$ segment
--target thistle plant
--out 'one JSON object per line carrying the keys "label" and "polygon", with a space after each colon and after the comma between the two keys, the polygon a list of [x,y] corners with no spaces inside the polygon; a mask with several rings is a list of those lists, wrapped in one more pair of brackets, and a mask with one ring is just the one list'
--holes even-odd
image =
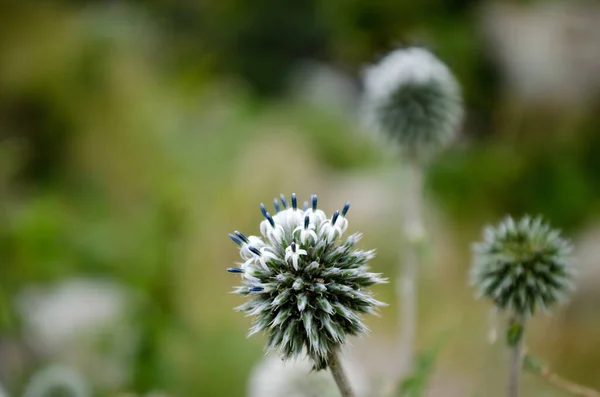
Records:
{"label": "thistle plant", "polygon": [[248,297],[248,301],[236,308],[255,318],[249,335],[264,331],[268,336],[267,351],[275,350],[281,353],[284,359],[295,358],[305,354],[309,357],[315,370],[330,369],[343,396],[353,396],[348,382],[340,365],[338,351],[347,341],[349,336],[363,334],[369,331],[359,315],[366,313],[374,313],[384,304],[376,299],[364,288],[387,281],[380,274],[369,272],[368,261],[374,257],[374,251],[357,249],[356,246],[362,236],[358,233],[342,238],[348,227],[347,215],[350,205],[346,203],[341,212],[336,210],[330,218],[317,207],[317,196],[313,195],[301,210],[298,206],[296,195],[292,193],[290,206],[284,196],[274,200],[275,215],[271,215],[263,204],[259,205],[264,219],[260,225],[261,236],[246,236],[237,230],[229,236],[239,247],[242,260],[237,267],[226,269],[241,276],[241,285],[235,288],[234,292]]}
{"label": "thistle plant", "polygon": [[368,68],[364,74],[365,96],[364,105],[366,118],[373,128],[397,142],[401,150],[411,156],[421,157],[431,153],[451,142],[455,136],[463,116],[463,111],[460,86],[448,67],[427,50],[422,48],[407,48],[391,52],[377,64]]}
{"label": "thistle plant", "polygon": [[547,311],[557,303],[565,301],[568,294],[573,288],[572,280],[574,273],[570,256],[572,249],[570,243],[562,237],[559,231],[553,229],[539,217],[535,218],[527,216],[518,221],[508,217],[497,226],[489,226],[484,229],[483,241],[473,245],[474,258],[471,273],[471,282],[477,288],[479,297],[484,297],[491,300],[498,310],[508,314],[507,342],[511,350],[508,397],[516,397],[518,393],[519,378],[523,357],[523,336],[527,319],[539,311]]}
{"label": "thistle plant", "polygon": [[377,64],[368,68],[364,75],[365,94],[363,104],[364,114],[369,126],[395,145],[407,160],[408,179],[404,185],[405,191],[403,214],[404,221],[403,232],[406,244],[398,272],[397,289],[399,305],[400,341],[400,362],[399,375],[408,370],[413,360],[417,318],[417,287],[416,283],[421,251],[426,238],[421,212],[423,197],[423,173],[427,160],[455,137],[463,116],[462,102],[459,84],[447,66],[424,48],[409,48],[394,51],[385,57]]}

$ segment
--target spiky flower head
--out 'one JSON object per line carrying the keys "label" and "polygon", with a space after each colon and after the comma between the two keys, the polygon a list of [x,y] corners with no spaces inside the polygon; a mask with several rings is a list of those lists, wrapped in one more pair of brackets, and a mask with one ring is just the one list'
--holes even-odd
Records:
{"label": "spiky flower head", "polygon": [[383,305],[364,289],[372,285],[387,282],[380,274],[370,272],[367,263],[374,255],[373,251],[366,251],[355,248],[360,239],[360,233],[341,239],[349,224],[346,218],[349,207],[349,202],[329,219],[317,206],[317,195],[312,195],[310,203],[304,202],[304,209],[298,208],[296,195],[292,193],[290,206],[284,196],[274,200],[275,215],[270,215],[263,203],[259,206],[265,219],[260,224],[261,236],[246,236],[237,231],[229,236],[239,247],[242,260],[237,268],[229,268],[228,272],[241,274],[241,286],[236,287],[234,292],[247,296],[249,300],[237,308],[255,319],[249,335],[264,331],[268,334],[267,350],[278,350],[286,358],[298,357],[305,352],[318,370],[327,368],[327,356],[347,341],[348,336],[362,334],[368,330],[359,315],[363,313],[375,313],[377,307]]}
{"label": "spiky flower head", "polygon": [[472,281],[481,295],[491,299],[497,307],[519,316],[531,316],[539,309],[546,310],[556,303],[564,300],[572,288],[572,280],[574,273],[570,256],[572,249],[570,243],[562,237],[559,231],[553,229],[539,217],[533,218],[526,216],[517,222],[509,216],[497,226],[489,226],[484,229],[484,240],[473,245],[474,259],[471,271]]}
{"label": "spiky flower head", "polygon": [[455,136],[463,117],[463,109],[459,84],[449,68],[425,48],[411,48],[395,50],[382,59],[379,63],[368,68],[364,74],[364,110],[366,119],[373,128],[383,133],[397,142],[405,153],[415,156],[427,155],[451,141]]}

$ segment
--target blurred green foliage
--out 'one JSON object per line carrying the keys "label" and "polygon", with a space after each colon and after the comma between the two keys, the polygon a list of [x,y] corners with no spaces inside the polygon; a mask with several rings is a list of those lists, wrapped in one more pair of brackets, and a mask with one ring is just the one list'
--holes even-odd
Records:
{"label": "blurred green foliage", "polygon": [[599,166],[597,153],[600,149],[596,118],[584,121],[581,126],[571,126],[573,130],[568,129],[566,138],[554,135],[551,127],[540,133],[547,134],[540,145],[537,140],[525,139],[497,138],[492,141],[478,142],[471,146],[451,150],[437,159],[430,172],[428,183],[439,203],[459,219],[465,220],[488,216],[497,218],[509,213],[518,216],[527,213],[541,214],[561,227],[571,231],[591,223],[598,215],[600,191],[600,175],[597,171]]}
{"label": "blurred green foliage", "polygon": [[[478,223],[505,213],[540,212],[560,226],[575,230],[597,213],[600,195],[598,115],[558,123],[541,111],[524,120],[506,111],[495,64],[490,60],[477,25],[477,9],[483,2],[462,0],[392,1],[309,1],[293,3],[270,0],[108,2],[67,0],[43,3],[7,2],[0,14],[0,304],[0,343],[26,342],[12,301],[25,287],[36,284],[51,285],[73,276],[108,277],[136,292],[140,303],[132,321],[141,330],[130,380],[114,390],[98,390],[99,395],[162,390],[174,395],[211,396],[243,396],[252,365],[261,357],[261,339],[244,339],[247,323],[229,310],[238,302],[226,293],[231,281],[223,271],[235,258],[225,235],[236,227],[254,231],[259,215],[256,204],[282,189],[324,187],[344,173],[375,170],[384,162],[371,139],[358,131],[353,113],[342,117],[286,96],[287,79],[300,60],[314,59],[329,63],[357,79],[362,67],[398,44],[421,43],[431,46],[455,71],[464,87],[468,117],[465,128],[466,144],[446,152],[432,166],[427,180],[435,199],[454,221]],[[49,358],[29,354],[24,362],[0,373],[7,389],[16,395],[23,389],[23,380]],[[371,227],[382,259],[394,258],[397,240],[380,225]],[[432,369],[432,353],[420,358],[417,376],[405,385],[421,392]]]}
{"label": "blurred green foliage", "polygon": [[437,343],[419,352],[415,357],[412,371],[406,376],[402,380],[398,388],[396,395],[399,397],[421,397],[425,395],[435,368],[436,362],[444,343],[438,342]]}

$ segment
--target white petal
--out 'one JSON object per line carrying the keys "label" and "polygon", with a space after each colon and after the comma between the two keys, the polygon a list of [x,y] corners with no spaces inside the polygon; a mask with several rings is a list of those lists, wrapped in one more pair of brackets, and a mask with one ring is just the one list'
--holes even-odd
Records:
{"label": "white petal", "polygon": [[348,227],[348,220],[344,217],[340,216],[337,221],[336,224],[340,229],[340,234],[344,234]]}
{"label": "white petal", "polygon": [[326,214],[321,210],[317,209],[316,211],[311,210],[313,209],[309,209],[306,211],[306,215],[309,215],[310,223],[312,223],[316,227],[321,225],[327,218]]}
{"label": "white petal", "polygon": [[284,231],[281,225],[277,224],[276,223],[275,228],[271,228],[267,233],[270,241],[275,244],[281,244],[282,239],[284,235]]}
{"label": "white petal", "polygon": [[265,237],[267,237],[267,234],[271,227],[270,223],[266,220],[263,220],[260,224],[260,230],[261,234]]}

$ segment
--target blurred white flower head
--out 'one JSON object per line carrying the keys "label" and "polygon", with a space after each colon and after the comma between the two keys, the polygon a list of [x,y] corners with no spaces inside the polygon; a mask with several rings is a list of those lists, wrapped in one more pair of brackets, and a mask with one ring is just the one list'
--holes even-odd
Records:
{"label": "blurred white flower head", "polygon": [[24,397],[40,397],[52,395],[60,392],[69,397],[88,397],[92,395],[85,379],[76,371],[68,367],[57,365],[52,365],[35,372],[28,383],[23,394]]}
{"label": "blurred white flower head", "polygon": [[495,58],[511,98],[519,101],[519,105],[529,107],[543,105],[551,105],[563,107],[593,106],[600,92],[600,8],[598,2],[570,1],[532,2],[525,4],[495,1],[486,3],[482,9],[481,18],[482,26],[492,54]]}
{"label": "blurred white flower head", "polygon": [[134,354],[138,341],[139,331],[127,320],[132,310],[130,292],[122,286],[109,281],[83,278],[74,278],[62,282],[54,286],[30,286],[20,293],[17,300],[17,308],[23,320],[25,334],[30,345],[36,353],[54,362],[59,362],[76,368],[94,384],[110,388],[117,387],[127,381],[129,374],[129,363]]}
{"label": "blurred white flower head", "polygon": [[365,118],[370,127],[390,138],[398,143],[403,152],[412,155],[420,155],[429,153],[451,141],[455,136],[463,117],[463,110],[460,86],[448,67],[427,50],[422,48],[410,48],[393,51],[376,64],[367,68],[364,74],[364,87],[363,110]]}
{"label": "blurred white flower head", "polygon": [[[284,361],[273,355],[267,355],[255,368],[251,376],[248,393],[248,397],[339,397],[339,391],[331,375],[324,371],[311,371],[312,363],[307,359]],[[369,383],[360,367],[357,363],[342,356],[342,363],[347,373],[352,387],[358,397],[367,396],[369,392]]]}

